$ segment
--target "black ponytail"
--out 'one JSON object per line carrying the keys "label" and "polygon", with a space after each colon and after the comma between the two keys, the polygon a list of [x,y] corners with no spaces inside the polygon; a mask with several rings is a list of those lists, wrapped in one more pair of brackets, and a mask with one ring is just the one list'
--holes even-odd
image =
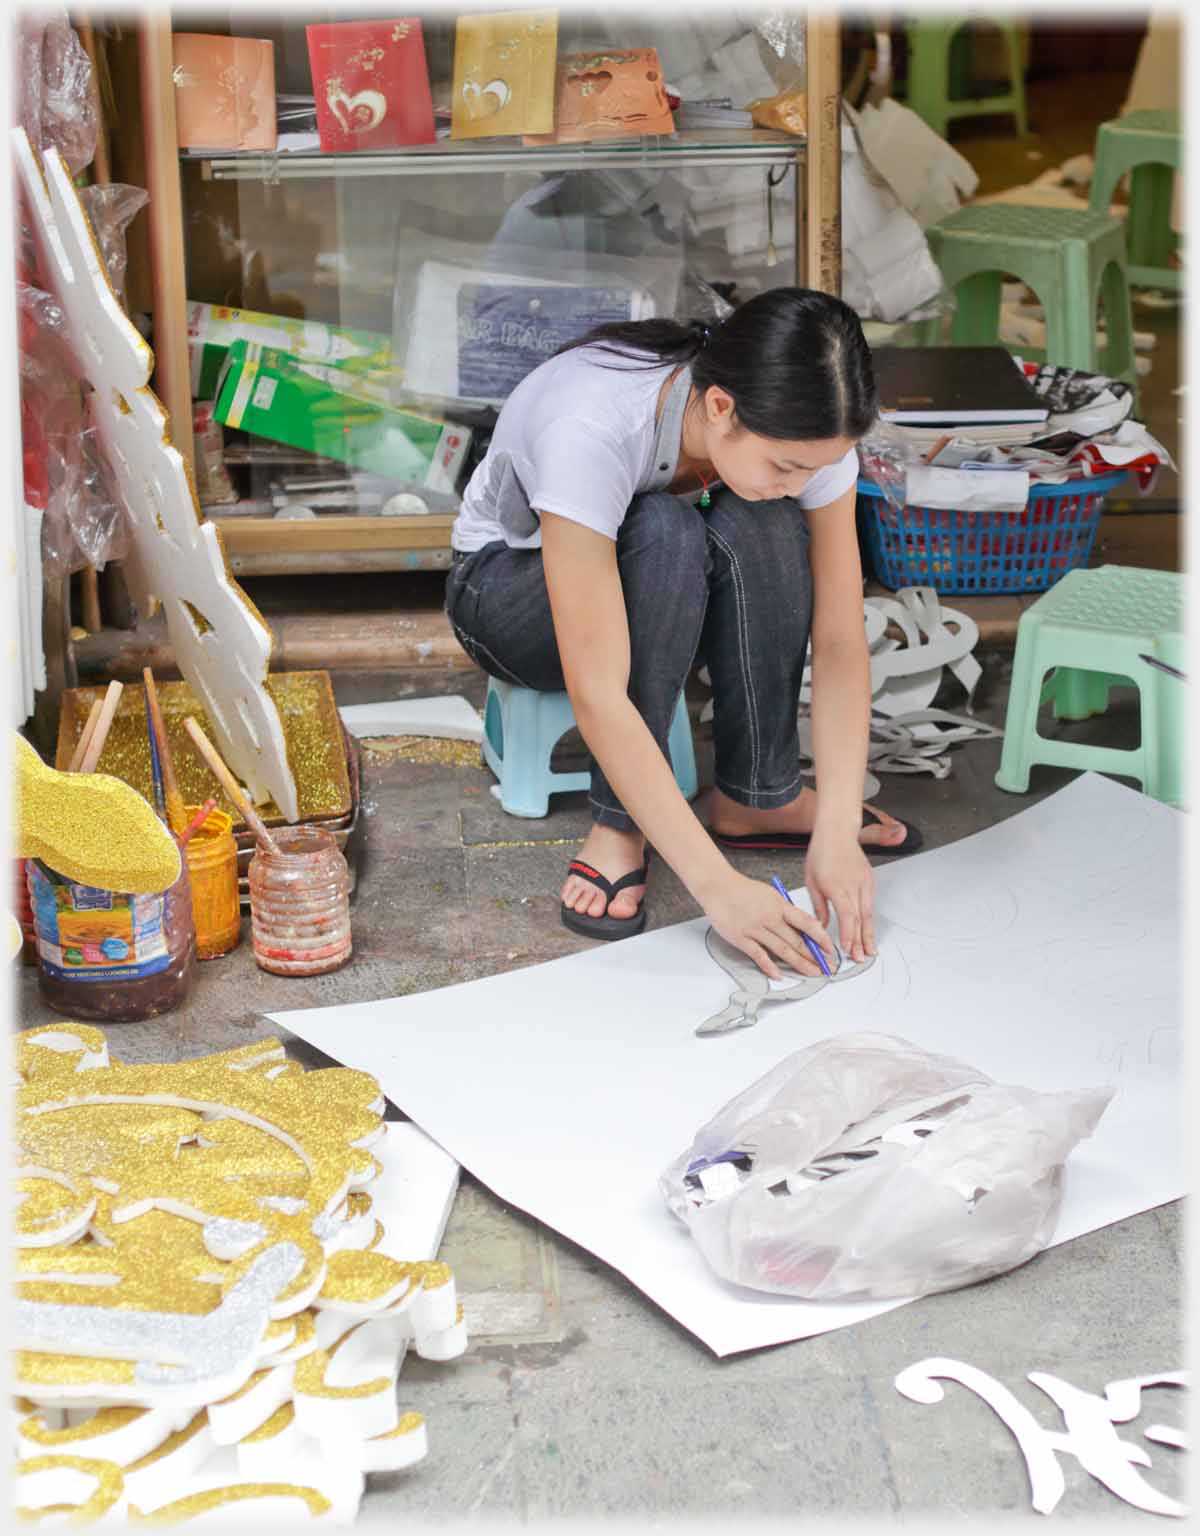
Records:
{"label": "black ponytail", "polygon": [[856,312],[838,298],[813,290],[788,287],[769,290],[748,301],[722,322],[712,324],[656,319],[599,326],[559,352],[589,345],[625,358],[648,355],[643,366],[691,364],[693,385],[701,395],[712,385],[731,395],[739,423],[755,435],[785,441],[810,441],[840,437],[858,440],[870,429],[879,410],[870,353]]}

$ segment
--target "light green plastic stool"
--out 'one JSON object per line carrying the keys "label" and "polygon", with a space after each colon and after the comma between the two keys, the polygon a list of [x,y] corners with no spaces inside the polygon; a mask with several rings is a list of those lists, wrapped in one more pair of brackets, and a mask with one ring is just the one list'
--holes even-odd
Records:
{"label": "light green plastic stool", "polygon": [[[1121,378],[1136,391],[1137,381],[1124,232],[1120,219],[1091,211],[1008,204],[986,204],[963,207],[926,230],[931,251],[957,303],[951,326],[951,343],[958,345],[998,344],[1003,275],[1018,277],[1034,291],[1046,315],[1047,345],[1044,352],[1021,347],[1022,357]],[[1106,344],[1101,354],[1096,347],[1097,304],[1104,297]],[[937,343],[937,320],[923,326],[922,344]]]}
{"label": "light green plastic stool", "polygon": [[[1024,82],[1016,25],[988,15],[975,13],[910,22],[907,27],[908,60],[906,105],[944,139],[951,119],[981,115],[1010,114],[1016,119],[1017,133],[1025,137],[1028,131]],[[951,99],[949,92],[951,81],[956,72],[952,67],[954,40],[966,25],[975,20],[988,21],[1003,35],[1008,53],[1010,89],[1006,93],[986,97]]]}
{"label": "light green plastic stool", "polygon": [[1181,286],[1181,272],[1168,264],[1179,243],[1170,223],[1175,173],[1182,169],[1182,143],[1179,111],[1146,109],[1105,123],[1098,130],[1095,149],[1095,162],[1089,200],[1092,210],[1107,212],[1119,180],[1130,174],[1129,210],[1125,223],[1127,241],[1129,282],[1134,286],[1147,286],[1178,290]]}
{"label": "light green plastic stool", "polygon": [[[1137,779],[1150,797],[1183,807],[1185,792],[1186,689],[1191,685],[1139,659],[1146,654],[1181,670],[1185,669],[1184,578],[1180,574],[1104,565],[1096,570],[1071,572],[1021,615],[1001,763],[994,782],[1013,794],[1027,791],[1034,763],[1119,774]],[[1048,739],[1037,733],[1039,705],[1052,698],[1055,719],[1077,720],[1106,711],[1111,686],[1132,683],[1140,693],[1141,741],[1137,749],[1125,750]]]}

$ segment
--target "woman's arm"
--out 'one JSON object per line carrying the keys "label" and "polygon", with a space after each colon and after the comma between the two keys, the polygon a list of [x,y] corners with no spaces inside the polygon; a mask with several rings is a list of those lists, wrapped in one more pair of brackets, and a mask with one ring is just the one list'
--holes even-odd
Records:
{"label": "woman's arm", "polygon": [[873,875],[858,840],[862,819],[862,796],[869,738],[870,702],[869,662],[863,613],[862,578],[855,524],[855,487],[851,487],[832,503],[808,511],[813,598],[812,641],[812,711],[813,753],[818,795],[813,837],[804,873],[818,916],[827,922],[829,904],[837,911],[842,945],[857,960],[874,951],[873,914]]}
{"label": "woman's arm", "polygon": [[628,695],[630,663],[629,633],[614,542],[603,535],[563,517],[541,512],[543,561],[560,658],[578,729],[621,802],[659,854],[667,861],[725,938],[751,956],[772,977],[779,974],[772,955],[807,974],[819,973],[796,931],[805,929],[828,948],[828,935],[801,909],[789,906],[770,887],[736,873],[706,833],[680,791],[669,764]]}

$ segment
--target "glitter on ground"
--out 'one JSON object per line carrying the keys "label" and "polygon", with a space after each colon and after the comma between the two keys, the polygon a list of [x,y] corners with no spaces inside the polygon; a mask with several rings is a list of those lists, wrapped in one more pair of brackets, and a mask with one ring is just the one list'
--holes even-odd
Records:
{"label": "glitter on ground", "polygon": [[363,739],[362,746],[364,753],[369,760],[382,761],[398,760],[419,763],[433,763],[462,768],[477,768],[482,765],[479,744],[466,741],[412,736],[387,736]]}

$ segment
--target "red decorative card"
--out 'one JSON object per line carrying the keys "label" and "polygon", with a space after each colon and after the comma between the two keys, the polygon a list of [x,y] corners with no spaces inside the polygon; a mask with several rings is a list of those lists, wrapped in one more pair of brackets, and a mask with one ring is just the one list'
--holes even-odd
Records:
{"label": "red decorative card", "polygon": [[321,148],[327,152],[388,148],[435,141],[434,120],[421,23],[416,18],[385,21],[341,22],[306,26]]}

